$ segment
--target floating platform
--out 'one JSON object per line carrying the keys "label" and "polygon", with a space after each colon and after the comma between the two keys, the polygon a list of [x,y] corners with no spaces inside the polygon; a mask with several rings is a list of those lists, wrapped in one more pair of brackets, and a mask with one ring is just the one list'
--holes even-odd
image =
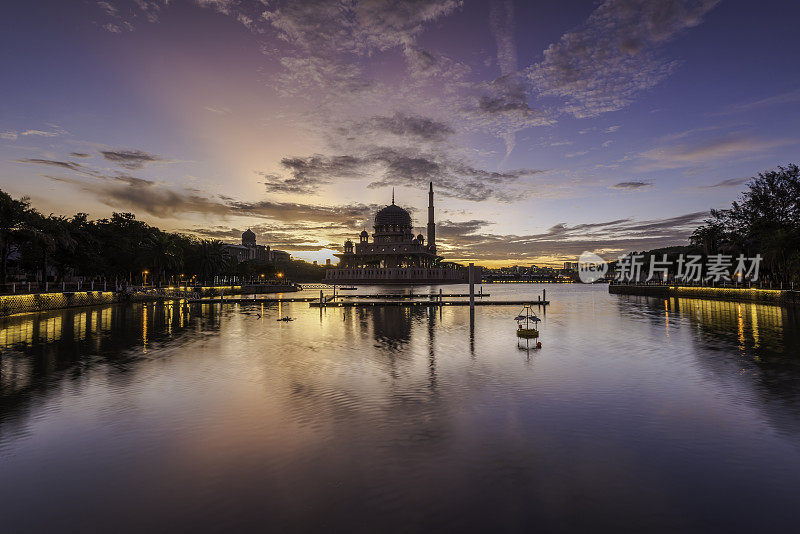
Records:
{"label": "floating platform", "polygon": [[318,301],[319,297],[305,297],[283,298],[279,299],[275,298],[233,297],[227,297],[223,298],[217,297],[208,297],[210,298],[187,299],[188,302],[193,304],[198,303],[268,303],[266,304],[275,303],[307,302]]}
{"label": "floating platform", "polygon": [[[465,293],[463,294],[379,294],[349,294],[341,295],[337,294],[335,298],[360,299],[394,299],[398,300],[405,299],[435,299],[441,297],[445,298],[470,297],[469,293]],[[475,293],[475,298],[481,298],[491,296],[487,293]]]}
{"label": "floating platform", "polygon": [[[369,302],[361,301],[345,301],[320,303],[318,298],[315,301],[310,303],[310,307],[341,307],[345,308],[364,307],[397,306],[423,306],[427,307],[450,306],[470,306],[469,300],[449,301],[427,300],[428,301],[390,300]],[[479,301],[475,300],[475,306],[519,306],[523,305],[538,306],[547,306],[551,302],[538,300],[531,301],[527,300],[509,300]]]}

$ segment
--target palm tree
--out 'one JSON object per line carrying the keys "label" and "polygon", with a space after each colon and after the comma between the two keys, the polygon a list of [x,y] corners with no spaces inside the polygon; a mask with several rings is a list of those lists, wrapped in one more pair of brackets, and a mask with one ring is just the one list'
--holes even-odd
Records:
{"label": "palm tree", "polygon": [[180,252],[175,239],[173,235],[158,230],[154,235],[149,236],[145,244],[145,254],[153,270],[156,284],[159,284],[168,271],[172,271],[181,267],[182,263]]}
{"label": "palm tree", "polygon": [[19,239],[33,210],[30,207],[29,197],[23,197],[18,200],[14,199],[4,191],[0,190],[0,283],[5,284],[7,280],[7,273],[8,259],[14,245]]}
{"label": "palm tree", "polygon": [[202,240],[199,245],[199,274],[202,280],[207,282],[213,280],[214,276],[227,271],[232,267],[232,258],[224,249],[224,245],[221,241]]}

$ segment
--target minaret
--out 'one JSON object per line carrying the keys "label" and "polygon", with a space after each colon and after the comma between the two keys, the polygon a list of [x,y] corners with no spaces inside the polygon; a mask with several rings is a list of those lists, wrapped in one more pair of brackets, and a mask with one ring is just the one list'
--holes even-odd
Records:
{"label": "minaret", "polygon": [[435,236],[434,209],[433,197],[434,195],[432,183],[430,181],[428,214],[427,233],[428,247],[431,252],[435,253],[436,249]]}

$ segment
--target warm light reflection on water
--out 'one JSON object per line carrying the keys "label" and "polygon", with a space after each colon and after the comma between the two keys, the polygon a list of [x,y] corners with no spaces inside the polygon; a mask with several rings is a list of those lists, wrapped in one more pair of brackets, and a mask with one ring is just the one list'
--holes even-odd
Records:
{"label": "warm light reflection on water", "polygon": [[[540,314],[541,351],[516,339],[515,307],[443,308],[395,307],[314,309],[305,304],[155,304],[76,309],[0,319],[0,513],[8,530],[231,530],[258,525],[263,530],[406,531],[531,530],[788,530],[797,501],[796,482],[800,476],[800,343],[797,310],[772,306],[712,301],[611,296],[605,286],[546,286],[552,306]],[[483,286],[499,299],[541,295],[541,285]],[[730,502],[748,502],[729,515]]]}

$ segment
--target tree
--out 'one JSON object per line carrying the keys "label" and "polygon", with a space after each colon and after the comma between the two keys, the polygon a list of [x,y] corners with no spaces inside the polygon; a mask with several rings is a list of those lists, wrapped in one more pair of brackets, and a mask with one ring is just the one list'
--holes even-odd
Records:
{"label": "tree", "polygon": [[779,167],[775,170],[761,173],[747,184],[748,189],[727,210],[712,210],[711,215],[692,235],[691,242],[708,254],[723,252],[727,254],[743,254],[750,257],[760,253],[765,261],[766,273],[774,279],[787,283],[798,276],[798,264],[800,260],[800,168],[792,163],[786,167]]}
{"label": "tree", "polygon": [[28,197],[23,197],[18,200],[13,199],[10,195],[0,189],[0,283],[5,284],[7,281],[7,274],[8,260],[12,251],[12,247],[17,243],[31,215],[32,211]]}
{"label": "tree", "polygon": [[159,285],[162,280],[168,273],[180,268],[182,265],[181,251],[177,244],[175,236],[158,230],[150,236],[149,235],[145,244],[145,255],[151,266],[154,277],[154,282]]}

